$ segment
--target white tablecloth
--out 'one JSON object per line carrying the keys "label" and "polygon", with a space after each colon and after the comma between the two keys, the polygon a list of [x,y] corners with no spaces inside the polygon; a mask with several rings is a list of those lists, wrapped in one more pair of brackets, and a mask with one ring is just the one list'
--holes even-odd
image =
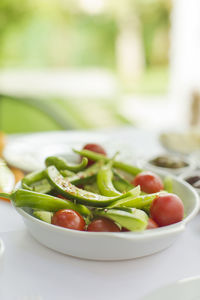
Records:
{"label": "white tablecloth", "polygon": [[0,257],[0,300],[53,300],[57,299],[62,300],[68,299],[79,300],[103,300],[112,299],[116,300],[129,299],[138,300],[149,292],[161,286],[186,277],[195,276],[200,274],[200,215],[188,224],[185,231],[175,243],[169,248],[159,253],[146,257],[127,261],[105,262],[83,260],[67,256],[53,251],[41,245],[30,236],[25,227],[21,218],[10,205],[12,204],[0,201],[0,236],[5,245],[5,251],[2,257]]}

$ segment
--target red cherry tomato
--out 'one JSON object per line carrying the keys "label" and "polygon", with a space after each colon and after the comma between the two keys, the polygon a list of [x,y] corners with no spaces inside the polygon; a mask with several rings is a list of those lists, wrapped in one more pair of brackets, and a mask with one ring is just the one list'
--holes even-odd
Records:
{"label": "red cherry tomato", "polygon": [[93,220],[88,226],[87,231],[100,232],[120,232],[120,228],[111,220],[104,218],[100,218]]}
{"label": "red cherry tomato", "polygon": [[122,227],[121,230],[123,232],[129,232],[131,230],[126,229],[128,228]]}
{"label": "red cherry tomato", "polygon": [[[82,148],[85,150],[93,151],[94,152],[105,155],[106,156],[107,154],[103,147],[101,145],[95,144],[87,144]],[[90,159],[88,159],[88,166],[92,165],[95,162]]]}
{"label": "red cherry tomato", "polygon": [[64,210],[60,210],[55,213],[52,218],[52,224],[70,229],[77,230],[81,230],[81,231],[85,229],[85,222],[82,216],[77,212],[73,210],[67,209],[62,209]]}
{"label": "red cherry tomato", "polygon": [[131,183],[135,186],[140,185],[142,191],[146,193],[155,193],[160,191],[164,189],[164,187],[161,179],[160,178],[160,177],[153,173],[148,171],[146,171],[139,173],[134,179]]}
{"label": "red cherry tomato", "polygon": [[150,208],[150,212],[151,216],[159,226],[164,226],[179,222],[183,219],[184,215],[184,208],[183,204],[181,200],[178,196],[174,194],[170,194],[166,193],[155,198],[152,203]]}
{"label": "red cherry tomato", "polygon": [[148,224],[146,229],[151,229],[158,228],[159,227],[157,223],[151,218],[148,219]]}

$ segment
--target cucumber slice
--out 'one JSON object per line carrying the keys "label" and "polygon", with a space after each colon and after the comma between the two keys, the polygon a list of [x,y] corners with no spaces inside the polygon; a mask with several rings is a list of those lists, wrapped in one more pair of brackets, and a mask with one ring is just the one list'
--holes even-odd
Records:
{"label": "cucumber slice", "polygon": [[41,220],[50,224],[51,224],[51,221],[53,214],[52,212],[44,211],[34,211],[33,214],[33,216]]}

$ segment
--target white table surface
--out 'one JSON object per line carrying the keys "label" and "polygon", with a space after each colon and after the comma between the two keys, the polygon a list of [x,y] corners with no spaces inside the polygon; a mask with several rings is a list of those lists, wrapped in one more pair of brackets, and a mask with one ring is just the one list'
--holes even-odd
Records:
{"label": "white table surface", "polygon": [[127,299],[138,300],[151,291],[161,286],[183,278],[200,275],[200,214],[186,226],[186,230],[174,244],[169,248],[159,253],[146,257],[127,261],[105,262],[83,260],[67,256],[53,251],[41,245],[32,238],[27,231],[20,216],[15,211],[10,203],[0,201],[0,236],[5,245],[5,249],[4,253],[0,259],[0,300],[63,300],[67,299],[71,300],[93,300],[112,299],[116,300]]}

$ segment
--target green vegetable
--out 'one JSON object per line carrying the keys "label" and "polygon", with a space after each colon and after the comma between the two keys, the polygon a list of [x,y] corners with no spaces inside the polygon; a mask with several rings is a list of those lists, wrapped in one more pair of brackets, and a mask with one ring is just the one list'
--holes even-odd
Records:
{"label": "green vegetable", "polygon": [[170,176],[166,176],[164,179],[164,183],[163,181],[164,185],[164,190],[168,192],[169,193],[173,193],[173,181],[171,177]]}
{"label": "green vegetable", "polygon": [[[94,161],[98,161],[101,160],[107,162],[111,161],[113,159],[110,159],[103,155],[98,153],[92,152],[94,151],[84,150],[79,151],[77,150],[72,150],[76,153],[80,154],[80,155],[88,158]],[[119,161],[114,161],[113,163],[113,167],[120,169],[129,173],[135,176],[141,172],[142,172],[142,169],[139,168],[131,165],[129,165]]]}
{"label": "green vegetable", "polygon": [[75,173],[71,171],[67,170],[60,170],[60,174],[61,172],[62,176],[67,177],[71,177],[75,175]]}
{"label": "green vegetable", "polygon": [[121,199],[129,196],[133,198],[131,191],[123,195],[121,195],[117,197],[108,197],[93,193],[84,190],[76,187],[76,186],[71,184],[68,180],[64,179],[62,175],[59,172],[54,166],[51,166],[46,169],[48,179],[54,189],[60,194],[61,194],[66,197],[66,198],[75,200],[79,203],[86,204],[84,205],[103,207],[108,205],[112,203],[113,201]]}
{"label": "green vegetable", "polygon": [[56,197],[45,194],[43,194],[22,189],[19,189],[12,193],[13,194],[0,193],[0,196],[7,198],[13,201],[14,205],[17,207],[29,207],[35,209],[47,211],[51,212],[55,212],[61,209],[70,209],[74,210],[78,212],[83,216],[87,216],[91,215],[91,211],[85,206],[84,205],[76,204],[68,200],[61,199]]}
{"label": "green vegetable", "polygon": [[133,190],[133,185],[128,181],[121,176],[115,169],[114,172],[114,177],[112,181],[115,188],[116,189],[120,192],[123,193],[125,193],[131,190],[132,188]]}
{"label": "green vegetable", "polygon": [[93,183],[95,181],[96,177],[97,174],[102,165],[102,161],[98,161],[98,162],[89,167],[83,171],[81,172],[79,172],[73,176],[71,176],[68,178],[71,183],[75,185],[80,185],[84,184]]}
{"label": "green vegetable", "polygon": [[23,178],[21,183],[23,188],[29,190],[33,190],[32,184],[33,184],[38,181],[40,181],[46,178],[46,174],[44,170],[40,171],[38,171],[31,173],[27,175]]}
{"label": "green vegetable", "polygon": [[86,185],[84,185],[84,190],[88,191],[93,193],[100,194],[98,187],[96,182],[94,182],[94,183]]}
{"label": "green vegetable", "polygon": [[[145,195],[140,195],[139,197],[139,192],[137,189],[135,192],[135,198],[131,197],[119,200],[118,200],[114,202],[110,205],[108,206],[109,208],[122,207],[131,207],[135,208],[142,209],[146,207],[152,203],[152,202],[160,193],[149,194]],[[140,186],[138,186],[134,189],[136,189]]]}
{"label": "green vegetable", "polygon": [[50,224],[51,224],[51,220],[53,215],[53,213],[48,211],[34,211],[33,214],[33,216],[41,220]]}
{"label": "green vegetable", "polygon": [[113,209],[105,209],[103,210],[96,210],[93,212],[95,216],[99,216],[108,218],[116,222],[129,230],[134,231],[140,231],[144,230],[147,226],[148,222],[148,218],[147,214],[143,211],[138,209],[132,209],[131,212],[129,211]]}
{"label": "green vegetable", "polygon": [[47,167],[53,165],[59,170],[68,170],[74,172],[78,172],[86,168],[86,167],[88,163],[88,159],[85,157],[83,157],[81,163],[76,165],[69,165],[65,159],[61,157],[51,156],[47,158],[46,157],[45,163]]}
{"label": "green vegetable", "polygon": [[97,175],[97,183],[100,193],[105,196],[112,197],[117,196],[122,194],[114,188],[112,181],[113,176],[112,167],[113,162],[112,161],[107,164],[102,166]]}

